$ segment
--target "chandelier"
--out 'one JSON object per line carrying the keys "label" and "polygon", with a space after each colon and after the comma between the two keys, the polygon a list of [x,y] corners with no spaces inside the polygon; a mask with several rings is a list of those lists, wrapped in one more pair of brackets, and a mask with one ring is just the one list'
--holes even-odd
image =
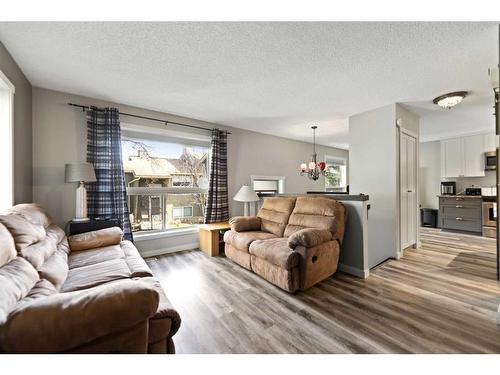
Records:
{"label": "chandelier", "polygon": [[301,171],[300,174],[302,176],[306,175],[310,179],[316,181],[321,176],[328,176],[329,172],[326,169],[326,162],[317,162],[316,146],[315,141],[315,132],[318,126],[312,126],[313,132],[313,152],[310,163],[303,163],[299,166]]}

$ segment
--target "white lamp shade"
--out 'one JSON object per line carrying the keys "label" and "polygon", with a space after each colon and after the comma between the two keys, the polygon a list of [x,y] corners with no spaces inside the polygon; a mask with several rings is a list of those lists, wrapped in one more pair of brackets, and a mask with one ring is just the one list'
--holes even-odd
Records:
{"label": "white lamp shade", "polygon": [[65,182],[95,182],[96,178],[93,166],[89,163],[76,163],[72,164],[65,164]]}
{"label": "white lamp shade", "polygon": [[247,185],[243,185],[234,197],[233,199],[236,201],[245,202],[254,202],[259,200],[259,198],[255,192],[251,187]]}

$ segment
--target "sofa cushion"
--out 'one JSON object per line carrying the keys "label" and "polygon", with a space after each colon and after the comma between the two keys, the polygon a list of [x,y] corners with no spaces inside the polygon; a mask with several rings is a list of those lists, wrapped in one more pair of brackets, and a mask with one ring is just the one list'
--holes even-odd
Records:
{"label": "sofa cushion", "polygon": [[9,320],[0,331],[0,341],[6,351],[16,353],[49,353],[70,350],[112,333],[120,333],[153,316],[157,310],[159,302],[158,292],[148,284],[138,280],[122,280],[88,290],[69,293],[60,293],[37,299],[22,309],[18,309],[9,316]]}
{"label": "sofa cushion", "polygon": [[50,215],[39,205],[34,203],[25,203],[23,204],[19,204],[12,207],[7,210],[8,213],[18,214],[33,224],[37,225],[42,226],[46,228],[50,226],[52,222]]}
{"label": "sofa cushion", "polygon": [[130,270],[132,277],[144,277],[153,276],[151,270],[139,253],[137,249],[132,242],[126,240],[119,243],[125,257],[125,260]]}
{"label": "sofa cushion", "polygon": [[322,197],[297,197],[296,203],[285,230],[284,236],[287,237],[300,230],[307,228],[325,229],[331,231],[333,239],[342,240],[345,228],[345,208],[343,204],[333,199]]}
{"label": "sofa cushion", "polygon": [[38,270],[39,274],[41,278],[46,279],[52,283],[57,290],[59,290],[66,279],[68,274],[68,255],[63,249],[59,249],[48,258]]}
{"label": "sofa cushion", "polygon": [[259,231],[237,232],[230,230],[225,232],[224,237],[224,242],[231,245],[238,250],[242,251],[247,252],[249,251],[249,247],[252,242],[256,240],[260,240],[272,238],[277,237],[273,234],[268,232]]}
{"label": "sofa cushion", "polygon": [[70,269],[66,280],[62,287],[62,292],[67,292],[89,288],[116,280],[127,278],[131,278],[132,274],[125,260],[123,259],[115,259],[77,268]]}
{"label": "sofa cushion", "polygon": [[68,261],[69,268],[72,269],[86,266],[110,260],[119,259],[124,259],[124,254],[120,246],[121,245],[111,245],[113,246],[108,246],[87,250],[72,252],[69,254]]}
{"label": "sofa cushion", "polygon": [[288,238],[288,244],[291,249],[295,249],[297,246],[312,247],[317,246],[326,242],[330,241],[332,238],[332,234],[329,230],[323,229],[310,228],[306,228],[295,232]]}
{"label": "sofa cushion", "polygon": [[56,252],[57,248],[57,240],[52,237],[45,236],[44,238],[37,242],[25,247],[19,251],[20,255],[27,260],[37,269],[43,266],[44,262]]}
{"label": "sofa cushion", "polygon": [[239,216],[230,218],[229,223],[231,227],[231,230],[238,232],[251,231],[257,231],[261,229],[261,219],[256,216]]}
{"label": "sofa cushion", "polygon": [[123,235],[123,231],[118,227],[111,227],[89,232],[73,235],[67,238],[68,240],[71,251],[78,251],[98,248],[106,246],[118,244],[121,242]]}
{"label": "sofa cushion", "polygon": [[14,240],[10,233],[5,226],[0,223],[0,267],[8,263],[12,260],[17,256]]}
{"label": "sofa cushion", "polygon": [[27,260],[17,257],[0,268],[0,326],[6,321],[9,312],[17,303],[27,295],[39,279],[39,275],[32,265]]}
{"label": "sofa cushion", "polygon": [[300,258],[299,254],[290,249],[288,245],[288,238],[275,238],[271,239],[254,241],[250,246],[249,251],[250,254],[255,256],[281,268],[288,270],[298,265]]}
{"label": "sofa cushion", "polygon": [[9,231],[14,239],[15,244],[17,251],[20,251],[26,247],[38,242],[44,239],[46,234],[45,229],[42,225],[35,224],[18,214],[10,214],[6,215],[0,215],[0,221]]}
{"label": "sofa cushion", "polygon": [[272,233],[278,237],[282,237],[289,218],[295,204],[296,198],[294,197],[269,197],[264,199],[263,204],[257,215],[257,216],[261,218],[261,231]]}

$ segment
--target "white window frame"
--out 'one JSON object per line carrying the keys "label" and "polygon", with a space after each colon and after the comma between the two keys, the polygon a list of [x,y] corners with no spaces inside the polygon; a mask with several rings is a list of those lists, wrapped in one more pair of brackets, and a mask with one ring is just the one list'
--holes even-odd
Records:
{"label": "white window frame", "polygon": [[[204,147],[208,149],[207,172],[207,179],[210,172],[211,153],[210,148],[211,137],[195,134],[191,134],[148,126],[136,125],[128,123],[121,123],[123,139],[131,138],[142,139],[146,141],[153,139],[161,142],[179,144],[195,147]],[[161,197],[162,217],[162,229],[143,231],[145,232],[134,232],[134,238],[146,237],[150,238],[151,234],[158,234],[176,231],[186,231],[186,228],[167,228],[166,225],[167,218],[166,205],[167,196],[174,194],[206,194],[209,190],[190,186],[192,187],[127,187],[127,196],[142,195],[152,195]],[[193,228],[198,228],[198,224],[193,224]]]}
{"label": "white window frame", "polygon": [[330,164],[337,164],[337,162],[339,162],[338,164],[345,166],[345,174],[342,175],[344,184],[342,187],[342,185],[338,187],[327,187],[327,180],[325,177],[324,182],[324,190],[328,192],[338,192],[345,191],[347,187],[347,158],[325,154],[325,155],[324,159],[327,166]]}
{"label": "white window frame", "polygon": [[0,129],[0,136],[3,140],[2,146],[3,150],[2,155],[2,169],[7,168],[2,173],[8,181],[2,181],[3,186],[7,185],[6,194],[2,194],[0,205],[0,209],[8,208],[14,204],[14,141],[13,137],[14,121],[14,101],[15,87],[1,70],[0,73],[0,99],[1,101],[0,106],[4,107],[5,113],[4,112],[5,118],[0,120],[1,121],[6,120],[7,124],[7,129]]}

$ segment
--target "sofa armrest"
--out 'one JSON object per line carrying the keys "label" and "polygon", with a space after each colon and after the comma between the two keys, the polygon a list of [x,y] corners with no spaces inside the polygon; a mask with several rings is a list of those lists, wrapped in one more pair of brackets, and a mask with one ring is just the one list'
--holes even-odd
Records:
{"label": "sofa armrest", "polygon": [[229,222],[231,226],[231,230],[238,232],[252,231],[256,231],[261,229],[261,218],[256,216],[238,216],[230,219]]}
{"label": "sofa armrest", "polygon": [[123,233],[122,229],[118,227],[112,227],[89,232],[73,235],[68,237],[68,241],[71,251],[78,251],[98,248],[101,247],[119,244],[122,241]]}
{"label": "sofa armrest", "polygon": [[321,229],[309,228],[305,228],[294,233],[290,236],[288,240],[288,244],[291,249],[294,249],[298,246],[302,246],[306,248],[314,247],[329,241],[332,239],[332,234],[329,230]]}
{"label": "sofa armrest", "polygon": [[51,353],[71,350],[105,336],[125,331],[150,318],[156,313],[159,302],[159,294],[152,286],[140,280],[128,279],[107,284],[86,290],[64,293],[59,293],[37,299],[11,312],[6,323],[1,327],[0,336],[3,351],[15,353]]}

